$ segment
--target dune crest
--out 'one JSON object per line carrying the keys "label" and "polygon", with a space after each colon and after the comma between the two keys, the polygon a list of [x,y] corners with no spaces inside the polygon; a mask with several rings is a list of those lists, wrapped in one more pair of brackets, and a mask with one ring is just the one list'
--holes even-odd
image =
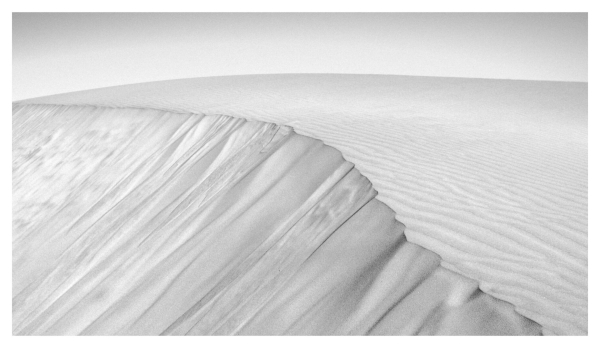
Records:
{"label": "dune crest", "polygon": [[321,140],[339,150],[372,182],[380,200],[395,211],[397,219],[407,225],[407,239],[440,255],[445,266],[480,282],[481,289],[497,298],[513,303],[519,312],[541,324],[547,333],[566,334],[586,334],[587,328],[587,84],[581,83],[367,75],[261,75],[214,77],[154,82],[71,93],[23,101],[29,103],[147,108],[185,113],[220,114],[295,127],[295,132]]}
{"label": "dune crest", "polygon": [[583,334],[587,333],[587,84],[554,82],[360,75],[266,75],[200,78],[130,85],[53,96],[21,102],[25,104],[52,104],[147,108],[169,111],[210,115],[221,114],[294,127],[296,132],[321,140],[337,149],[368,178],[378,192],[378,199],[390,207],[407,227],[406,236],[408,240],[440,255],[444,266],[479,282],[483,291],[515,305],[518,312],[542,325],[546,333]]}
{"label": "dune crest", "polygon": [[289,127],[222,116],[207,116],[151,110],[64,106],[16,105],[13,109],[13,276],[13,332],[18,335],[101,334],[138,335],[279,334],[540,334],[541,327],[515,313],[513,306],[479,291],[476,282],[443,268],[437,255],[405,240],[403,225],[395,220],[393,211],[377,200],[370,182],[334,149],[317,140],[298,135]]}

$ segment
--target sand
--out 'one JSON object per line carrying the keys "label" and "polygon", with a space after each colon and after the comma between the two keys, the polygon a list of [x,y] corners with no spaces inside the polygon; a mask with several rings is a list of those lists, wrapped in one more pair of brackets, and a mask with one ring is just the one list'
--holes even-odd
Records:
{"label": "sand", "polygon": [[393,211],[375,198],[373,187],[339,152],[317,140],[295,134],[289,127],[222,116],[206,116],[139,109],[33,105],[14,107],[13,330],[16,335],[357,335],[398,335],[541,334],[541,326],[517,314],[512,305],[480,292],[475,281],[441,267],[439,256],[405,240],[404,225],[395,220]]}
{"label": "sand", "polygon": [[378,199],[394,211],[396,219],[406,225],[407,240],[440,255],[444,267],[477,281],[484,292],[514,305],[518,312],[542,325],[546,334],[585,334],[587,330],[587,84],[550,82],[356,75],[266,75],[178,80],[109,88],[28,100],[22,104],[88,105],[162,110],[203,115],[224,115],[291,126],[297,133],[319,139],[338,150],[373,184]]}

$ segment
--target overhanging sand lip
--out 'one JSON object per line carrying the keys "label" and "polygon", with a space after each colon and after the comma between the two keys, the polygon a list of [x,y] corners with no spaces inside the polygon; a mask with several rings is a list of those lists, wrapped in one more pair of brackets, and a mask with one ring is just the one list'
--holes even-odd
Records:
{"label": "overhanging sand lip", "polygon": [[557,333],[584,333],[587,329],[587,84],[554,82],[359,75],[256,75],[250,76],[190,79],[122,86],[32,99],[24,102],[54,104],[149,108],[205,114],[222,114],[293,126],[299,133],[320,139],[339,150],[369,179],[380,193],[379,198],[397,213],[397,218],[407,224],[408,239],[442,255],[445,265],[481,282],[482,290],[515,304],[519,311]]}

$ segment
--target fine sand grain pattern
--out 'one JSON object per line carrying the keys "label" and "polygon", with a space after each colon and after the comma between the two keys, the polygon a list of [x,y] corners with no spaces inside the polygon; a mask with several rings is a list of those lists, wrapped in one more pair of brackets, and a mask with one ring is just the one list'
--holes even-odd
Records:
{"label": "fine sand grain pattern", "polygon": [[198,334],[537,334],[541,327],[515,313],[513,306],[478,291],[477,283],[441,267],[439,256],[407,241],[392,211],[377,199],[371,184],[336,150],[316,140],[295,134],[289,127],[222,116],[204,116],[151,110],[39,105],[15,107],[15,170],[14,299],[14,330],[16,334]]}
{"label": "fine sand grain pattern", "polygon": [[548,82],[361,75],[262,75],[179,80],[107,88],[16,102],[13,107],[13,333],[22,334],[540,334],[587,334],[587,84]]}

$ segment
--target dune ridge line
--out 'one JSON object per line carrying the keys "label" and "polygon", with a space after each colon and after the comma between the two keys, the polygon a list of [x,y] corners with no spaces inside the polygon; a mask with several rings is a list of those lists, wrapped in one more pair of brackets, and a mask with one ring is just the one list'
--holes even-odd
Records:
{"label": "dune ridge line", "polygon": [[295,134],[291,128],[223,116],[207,116],[150,110],[65,106],[20,105],[14,107],[14,155],[13,306],[13,331],[17,335],[47,334],[373,334],[540,334],[540,326],[516,314],[512,306],[479,292],[476,282],[441,267],[438,256],[405,240],[403,225],[395,220],[392,210],[377,200],[371,184],[339,152],[319,141]]}
{"label": "dune ridge line", "polygon": [[403,77],[399,76],[271,75],[189,79],[115,87],[40,98],[27,103],[90,104],[101,106],[128,106],[207,114],[223,114],[291,126],[301,134],[320,139],[339,150],[370,180],[379,193],[378,199],[396,211],[396,218],[408,226],[406,233],[408,240],[441,255],[445,266],[479,282],[482,289],[495,297],[515,304],[519,312],[543,325],[546,331],[561,334],[586,334],[587,327],[587,84],[526,81]]}

